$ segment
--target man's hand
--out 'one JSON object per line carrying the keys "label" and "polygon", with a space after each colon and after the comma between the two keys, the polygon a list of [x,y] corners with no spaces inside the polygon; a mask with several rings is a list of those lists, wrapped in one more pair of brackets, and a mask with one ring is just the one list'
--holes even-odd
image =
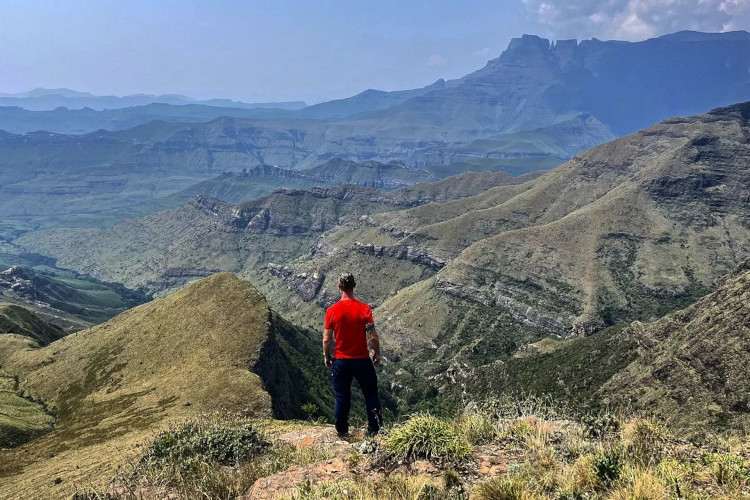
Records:
{"label": "man's hand", "polygon": [[365,328],[366,328],[366,333],[368,345],[369,354],[374,366],[376,367],[380,366],[382,361],[380,351],[379,337],[376,330],[374,323],[368,323]]}
{"label": "man's hand", "polygon": [[372,352],[371,351],[371,355],[370,355],[372,362],[375,367],[379,367],[382,363],[382,360],[380,354]]}
{"label": "man's hand", "polygon": [[323,358],[325,366],[330,369],[333,364],[333,360],[331,354],[333,341],[332,340],[332,330],[325,328],[323,332],[322,348],[323,350]]}

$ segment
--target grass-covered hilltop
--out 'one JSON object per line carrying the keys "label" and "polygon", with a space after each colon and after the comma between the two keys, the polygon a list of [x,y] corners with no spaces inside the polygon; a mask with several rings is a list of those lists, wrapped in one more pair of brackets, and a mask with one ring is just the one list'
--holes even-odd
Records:
{"label": "grass-covered hilltop", "polygon": [[[308,332],[290,325],[269,309],[265,299],[248,284],[229,274],[217,274],[166,297],[131,310],[101,325],[71,335],[43,347],[35,340],[22,334],[0,335],[0,368],[3,374],[2,411],[0,415],[0,446],[11,448],[0,452],[0,474],[4,477],[0,496],[22,498],[39,494],[60,495],[76,482],[97,479],[116,472],[117,466],[129,460],[137,444],[169,421],[216,411],[255,417],[302,417],[304,403],[326,410],[330,405],[324,369],[318,367],[317,344]],[[60,485],[53,483],[60,476]]]}

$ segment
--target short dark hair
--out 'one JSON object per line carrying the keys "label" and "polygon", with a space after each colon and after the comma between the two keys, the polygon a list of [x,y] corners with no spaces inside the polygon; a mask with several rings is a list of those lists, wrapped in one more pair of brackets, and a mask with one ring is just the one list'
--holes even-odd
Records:
{"label": "short dark hair", "polygon": [[339,290],[351,292],[355,288],[356,284],[355,278],[352,273],[342,273],[339,277],[338,284]]}

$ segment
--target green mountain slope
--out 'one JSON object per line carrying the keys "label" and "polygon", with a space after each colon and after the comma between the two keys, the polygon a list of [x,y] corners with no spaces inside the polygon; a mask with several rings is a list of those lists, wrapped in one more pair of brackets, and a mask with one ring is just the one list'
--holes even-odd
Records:
{"label": "green mountain slope", "polygon": [[[311,276],[334,276],[346,268],[360,274],[363,295],[380,307],[376,311],[390,353],[401,361],[393,365],[405,387],[429,380],[441,390],[449,390],[456,381],[443,375],[503,361],[546,337],[588,334],[634,319],[650,320],[691,303],[714,288],[720,278],[749,257],[750,215],[747,202],[750,190],[749,104],[742,104],[695,117],[669,120],[647,130],[591,150],[550,173],[521,184],[495,187],[470,197],[377,214],[365,220],[350,222],[325,233],[310,256],[303,256],[261,280],[263,290],[274,300],[317,321],[316,313],[335,294],[333,282],[310,289]],[[625,355],[612,365],[618,367],[629,360]]]}
{"label": "green mountain slope", "polygon": [[522,392],[550,396],[557,400],[592,407],[618,407],[658,417],[684,434],[730,430],[746,433],[748,428],[747,392],[750,323],[750,273],[745,265],[722,281],[718,289],[691,305],[650,323],[638,322],[608,329],[596,334],[568,339],[546,339],[518,351],[509,359],[453,374],[451,397],[459,398],[464,393],[506,395]]}
{"label": "green mountain slope", "polygon": [[718,290],[689,307],[652,323],[631,325],[622,335],[632,337],[638,344],[638,355],[635,360],[609,380],[601,389],[599,395],[611,401],[655,414],[666,419],[676,427],[703,429],[721,429],[727,427],[747,432],[750,427],[748,400],[750,371],[750,266],[745,265],[743,269],[728,277]]}
{"label": "green mountain slope", "polygon": [[[318,328],[324,306],[335,298],[335,275],[346,269],[359,275],[359,294],[374,305],[389,357],[395,383],[406,388],[401,400],[420,400],[408,391],[435,393],[455,387],[455,375],[476,368],[507,362],[542,340],[593,334],[634,320],[649,321],[686,306],[713,290],[721,278],[749,258],[750,226],[750,104],[745,103],[693,117],[671,119],[643,131],[596,148],[539,177],[520,179],[520,183],[500,184],[473,195],[426,203],[419,188],[378,194],[344,191],[332,198],[327,190],[280,193],[242,208],[210,202],[143,220],[117,230],[76,236],[69,233],[41,233],[20,239],[33,250],[59,257],[65,265],[133,285],[146,283],[155,290],[170,286],[170,270],[209,269],[210,265],[244,272],[272,302],[297,323]],[[627,356],[617,356],[610,363],[614,370],[631,361]],[[441,190],[432,184],[433,196]]]}

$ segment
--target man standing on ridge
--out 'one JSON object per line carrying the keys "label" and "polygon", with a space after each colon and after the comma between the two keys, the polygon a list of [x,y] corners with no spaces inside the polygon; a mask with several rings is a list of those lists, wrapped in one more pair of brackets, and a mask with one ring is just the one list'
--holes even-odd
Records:
{"label": "man standing on ridge", "polygon": [[[381,423],[381,410],[377,386],[377,377],[375,369],[381,362],[379,339],[376,331],[370,306],[354,298],[355,279],[351,273],[344,273],[339,278],[338,287],[341,293],[341,299],[326,310],[323,337],[323,349],[324,363],[332,372],[333,389],[335,396],[335,425],[339,436],[347,437],[349,429],[349,415],[351,403],[351,386],[353,378],[357,380],[364,396],[367,412],[368,434],[373,435],[379,431]],[[335,340],[335,348],[332,357],[331,348],[334,344],[331,333]]]}

